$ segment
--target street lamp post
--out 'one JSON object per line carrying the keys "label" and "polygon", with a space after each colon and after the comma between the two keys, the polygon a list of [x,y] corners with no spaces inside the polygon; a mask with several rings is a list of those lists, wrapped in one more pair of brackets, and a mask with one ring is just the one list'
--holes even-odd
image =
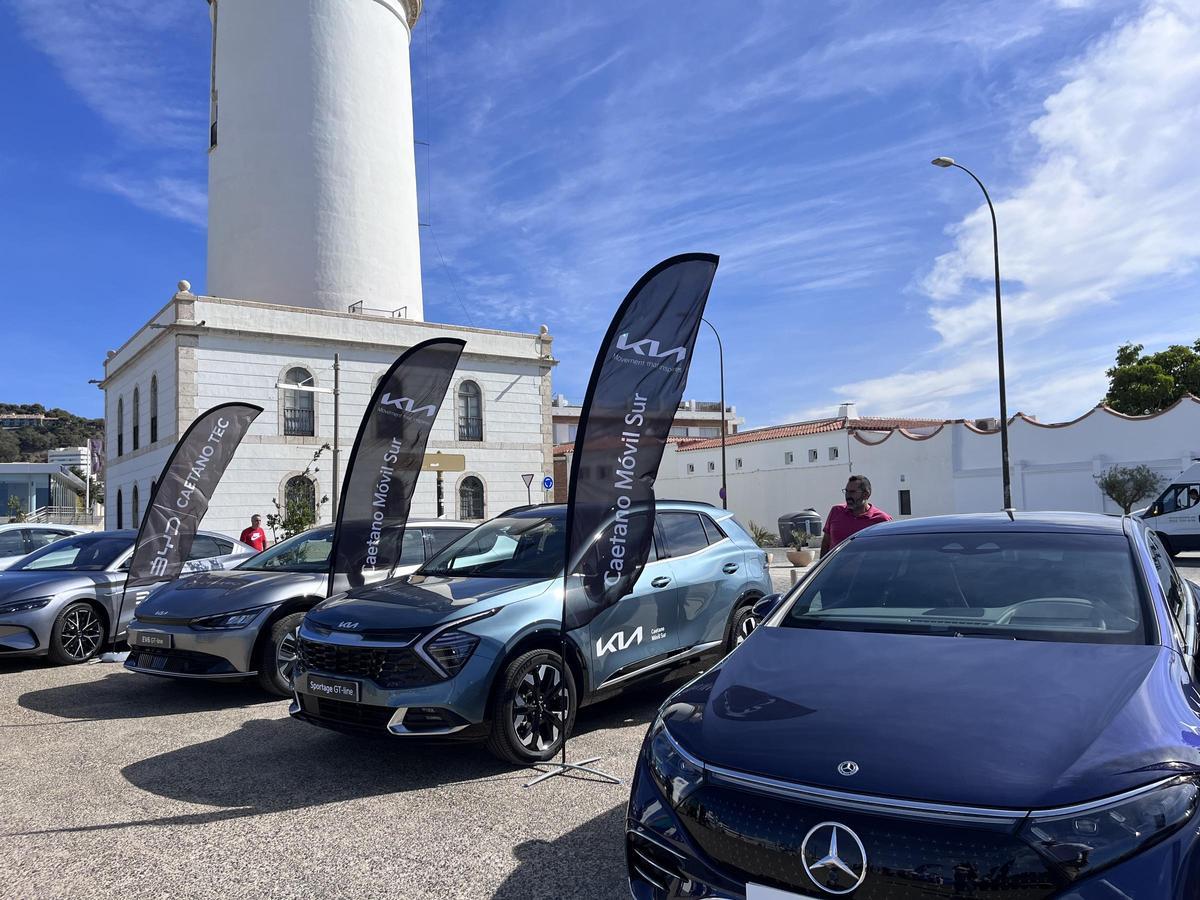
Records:
{"label": "street lamp post", "polygon": [[703,322],[709,326],[717,340],[719,355],[720,397],[721,417],[721,476],[722,480],[721,495],[723,509],[728,509],[726,454],[726,415],[723,358],[723,346],[719,333],[709,320],[702,318]]}
{"label": "street lamp post", "polygon": [[1008,424],[1002,317],[1000,272],[998,252],[998,231],[995,210],[987,190],[980,179],[970,170],[948,157],[938,157],[931,161],[933,165],[943,168],[955,167],[965,172],[973,179],[983,192],[991,217],[993,236],[994,277],[996,318],[1001,442],[1004,510],[1013,509],[1011,490],[1009,456]]}

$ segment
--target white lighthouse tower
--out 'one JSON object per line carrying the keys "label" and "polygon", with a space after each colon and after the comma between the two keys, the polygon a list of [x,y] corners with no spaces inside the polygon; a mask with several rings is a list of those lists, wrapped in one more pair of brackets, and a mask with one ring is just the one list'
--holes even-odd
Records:
{"label": "white lighthouse tower", "polygon": [[425,472],[419,480],[411,514],[477,520],[528,501],[524,474],[552,472],[551,337],[543,326],[536,335],[426,322],[422,297],[409,47],[423,0],[208,0],[213,35],[209,183],[208,278],[202,294],[183,279],[169,301],[105,359],[107,526],[136,528],[177,437],[204,411],[222,402],[249,401],[263,408],[211,500],[204,526],[236,537],[252,515],[306,510],[305,523],[331,520],[356,431],[379,379],[404,349],[431,338],[453,335],[468,342],[431,435],[429,450],[453,455],[462,471]]}
{"label": "white lighthouse tower", "polygon": [[409,47],[411,32],[421,12],[423,0],[208,0],[213,28],[207,294],[343,312],[353,305],[400,312],[404,318],[423,320]]}

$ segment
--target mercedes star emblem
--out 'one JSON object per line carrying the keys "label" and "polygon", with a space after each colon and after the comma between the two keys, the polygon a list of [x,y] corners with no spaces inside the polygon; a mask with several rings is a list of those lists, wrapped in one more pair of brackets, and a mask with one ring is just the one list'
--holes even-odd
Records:
{"label": "mercedes star emblem", "polygon": [[867,864],[864,846],[856,833],[843,824],[835,822],[823,822],[809,830],[801,846],[802,865],[805,871],[816,885],[828,893],[840,895],[851,893],[864,882],[867,872]]}
{"label": "mercedes star emblem", "polygon": [[857,763],[852,760],[847,760],[840,763],[838,767],[839,773],[844,776],[852,776],[858,773],[859,767]]}

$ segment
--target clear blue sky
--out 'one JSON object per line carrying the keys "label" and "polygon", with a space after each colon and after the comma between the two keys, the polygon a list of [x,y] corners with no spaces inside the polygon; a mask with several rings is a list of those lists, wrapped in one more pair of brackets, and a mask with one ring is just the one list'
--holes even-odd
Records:
{"label": "clear blue sky", "polygon": [[[428,0],[412,51],[416,116],[423,217],[425,311],[429,320],[527,330],[545,322],[556,337],[556,390],[578,401],[611,311],[638,275],[664,256],[695,249],[723,257],[708,312],[726,340],[728,397],[753,426],[831,413],[840,399],[856,399],[861,413],[981,416],[995,413],[990,233],[978,190],[963,172],[930,167],[931,157],[950,154],[982,176],[998,204],[1006,302],[1011,406],[1050,420],[1077,416],[1100,399],[1116,345],[1131,339],[1153,347],[1200,338],[1196,263],[1200,250],[1200,176],[1194,146],[1200,120],[1200,12],[1185,2],[838,2],[495,3],[488,0]],[[0,401],[39,402],[99,415],[101,360],[169,297],[182,276],[204,290],[208,21],[203,0],[0,0],[0,53],[6,73],[0,134],[0,307],[3,311]],[[687,395],[717,397],[715,344],[703,334]]]}

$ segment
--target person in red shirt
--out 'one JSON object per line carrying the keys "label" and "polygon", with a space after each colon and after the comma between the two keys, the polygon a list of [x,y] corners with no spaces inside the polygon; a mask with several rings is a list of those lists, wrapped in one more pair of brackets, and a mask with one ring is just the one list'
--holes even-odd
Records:
{"label": "person in red shirt", "polygon": [[851,475],[843,492],[846,499],[844,503],[832,507],[825,523],[821,549],[822,555],[836,547],[839,543],[857,532],[877,523],[891,521],[892,517],[869,502],[871,494],[871,485],[867,476]]}
{"label": "person in red shirt", "polygon": [[251,525],[242,532],[240,538],[241,542],[249,545],[260,552],[264,550],[266,546],[265,532],[261,527],[261,516],[257,514],[253,514],[251,520]]}

